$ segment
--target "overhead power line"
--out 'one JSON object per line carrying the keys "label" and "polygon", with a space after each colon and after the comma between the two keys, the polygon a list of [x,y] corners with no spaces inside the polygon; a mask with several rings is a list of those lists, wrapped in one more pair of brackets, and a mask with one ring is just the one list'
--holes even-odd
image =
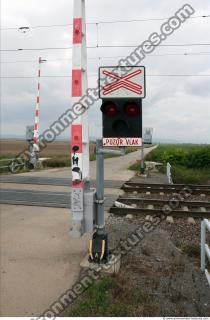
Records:
{"label": "overhead power line", "polygon": [[[148,77],[210,77],[210,74],[147,74]],[[29,79],[38,78],[35,76],[1,76],[0,78],[3,79]],[[41,78],[72,78],[71,76],[65,75],[44,75],[46,76],[41,76]],[[91,74],[90,77],[98,77],[98,74]]]}
{"label": "overhead power line", "polygon": [[[124,23],[146,22],[151,21],[163,21],[168,19],[171,17],[167,17],[163,18],[147,18],[137,19],[123,20],[119,20],[101,21],[91,22],[87,22],[87,25],[109,24]],[[72,26],[74,24],[70,23],[65,23],[67,24],[58,24],[42,25],[28,26],[26,27],[32,29],[45,28],[64,27]],[[199,15],[190,17],[187,19],[194,19],[205,18],[209,18],[210,16],[209,14],[205,15]],[[12,30],[17,30],[22,27],[2,27],[4,28],[0,28],[1,31]]]}
{"label": "overhead power line", "polygon": [[[45,48],[28,48],[10,49],[1,49],[0,51],[3,52],[10,52],[29,51],[35,51],[54,50],[68,50],[73,48],[71,47],[47,47]],[[201,46],[210,46],[210,43],[188,43],[184,44],[163,44],[156,46],[159,47],[174,47]],[[92,46],[88,46],[87,49],[107,48],[135,48],[139,46],[139,44],[135,44],[137,45],[104,45]]]}
{"label": "overhead power line", "polygon": [[[190,43],[188,44],[163,44],[156,46],[159,47],[176,47],[193,46],[209,46],[210,44],[210,43]],[[107,45],[99,46],[97,47],[106,48],[110,48],[114,47],[123,48],[129,47],[128,48],[138,47],[140,45],[138,44],[136,45],[116,45],[118,46],[112,45]]]}
{"label": "overhead power line", "polygon": [[[96,23],[100,24],[105,24],[122,23],[126,23],[139,22],[156,21],[161,21],[170,19],[172,17],[167,17],[163,18],[148,18],[138,19],[122,20],[105,21],[100,21]],[[209,13],[208,15],[200,15],[189,17],[189,19],[207,18],[209,18],[210,17]],[[93,22],[90,24],[94,24],[97,22]]]}
{"label": "overhead power line", "polygon": [[[151,54],[147,57],[152,57],[171,56],[201,56],[210,55],[210,52],[186,52],[182,53],[175,53],[157,54]],[[1,64],[26,63],[37,63],[37,60],[19,60],[15,61],[0,61]],[[126,56],[100,56],[98,57],[91,57],[87,59],[90,60],[94,60],[109,59],[113,59],[122,58]],[[58,58],[56,59],[47,59],[47,62],[66,61],[72,61],[72,59],[70,58]]]}

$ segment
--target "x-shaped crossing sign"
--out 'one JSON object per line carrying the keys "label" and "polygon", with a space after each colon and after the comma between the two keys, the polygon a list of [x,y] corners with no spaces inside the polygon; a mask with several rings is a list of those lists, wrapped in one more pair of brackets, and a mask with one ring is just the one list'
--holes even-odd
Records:
{"label": "x-shaped crossing sign", "polygon": [[145,98],[145,68],[141,66],[138,67],[130,67],[128,72],[128,67],[100,67],[100,98]]}

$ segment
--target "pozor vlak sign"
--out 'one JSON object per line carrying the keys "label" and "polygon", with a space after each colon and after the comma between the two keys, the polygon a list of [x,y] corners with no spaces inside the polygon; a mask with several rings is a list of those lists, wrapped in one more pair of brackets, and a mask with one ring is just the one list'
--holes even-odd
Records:
{"label": "pozor vlak sign", "polygon": [[145,67],[141,66],[137,66],[133,67],[101,67],[99,70],[100,97],[102,100],[101,110],[103,115],[103,146],[129,146],[134,147],[142,145],[142,99],[145,98]]}

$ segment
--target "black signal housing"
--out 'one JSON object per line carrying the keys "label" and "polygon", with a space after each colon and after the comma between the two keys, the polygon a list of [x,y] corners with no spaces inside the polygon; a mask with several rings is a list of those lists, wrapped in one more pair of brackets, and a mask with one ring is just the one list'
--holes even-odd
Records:
{"label": "black signal housing", "polygon": [[103,138],[110,138],[114,137],[119,138],[142,138],[142,99],[137,99],[123,98],[115,99],[103,99],[101,109],[103,117]]}

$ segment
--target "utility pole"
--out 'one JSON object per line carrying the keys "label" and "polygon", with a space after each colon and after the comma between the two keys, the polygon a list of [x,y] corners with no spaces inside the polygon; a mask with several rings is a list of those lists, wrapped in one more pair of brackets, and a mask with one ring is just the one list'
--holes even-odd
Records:
{"label": "utility pole", "polygon": [[[72,195],[71,201],[72,223],[70,234],[73,238],[80,238],[84,231],[85,207],[84,202],[85,195],[85,190],[89,190],[89,136],[88,115],[86,111],[82,116],[78,116],[71,126],[71,149],[72,171]],[[74,0],[73,21],[73,35],[72,58],[72,104],[78,104],[83,95],[86,93],[87,87],[87,57],[86,34],[85,0]]]}

